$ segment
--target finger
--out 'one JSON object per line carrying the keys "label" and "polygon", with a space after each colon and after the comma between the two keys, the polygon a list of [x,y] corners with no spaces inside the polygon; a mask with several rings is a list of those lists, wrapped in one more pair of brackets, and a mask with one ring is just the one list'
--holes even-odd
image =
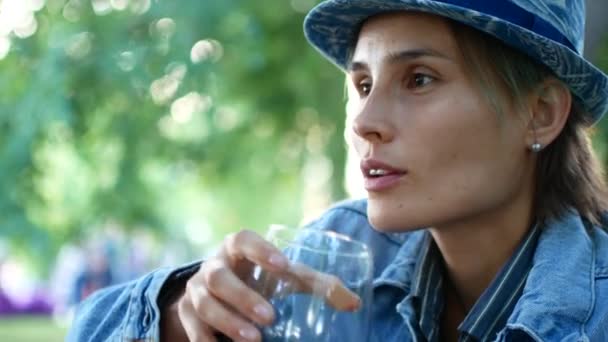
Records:
{"label": "finger", "polygon": [[188,340],[192,342],[218,342],[211,329],[200,321],[198,318],[191,301],[187,299],[183,299],[178,306],[178,314],[182,325],[186,333]]}
{"label": "finger", "polygon": [[256,233],[244,230],[237,233],[229,235],[225,240],[222,249],[220,253],[228,258],[232,266],[236,268],[243,259],[249,260],[253,263],[261,266],[261,267],[270,271],[284,271],[288,266],[288,260],[277,248]]}
{"label": "finger", "polygon": [[361,301],[358,295],[346,287],[340,279],[336,276],[319,272],[301,263],[295,263],[290,266],[287,274],[291,279],[291,281],[294,286],[294,291],[303,292],[324,297],[327,303],[335,309],[341,311],[355,311],[359,309],[361,305]]}
{"label": "finger", "polygon": [[227,308],[226,305],[213,296],[205,287],[201,286],[189,290],[193,293],[192,298],[199,298],[191,302],[197,318],[204,323],[213,329],[222,333],[235,341],[251,341],[253,342],[260,341],[260,333],[256,327],[236,313]]}
{"label": "finger", "polygon": [[249,287],[229,269],[221,262],[218,261],[207,264],[201,273],[208,292],[217,299],[222,302],[226,303],[232,308],[248,319],[262,325],[270,324],[274,319],[274,311],[271,305],[258,293]]}

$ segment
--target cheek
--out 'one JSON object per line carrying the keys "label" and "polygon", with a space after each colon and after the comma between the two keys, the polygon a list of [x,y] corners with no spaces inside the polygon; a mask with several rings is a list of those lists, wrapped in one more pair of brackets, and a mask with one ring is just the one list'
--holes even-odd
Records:
{"label": "cheek", "polygon": [[[434,107],[435,112],[426,112],[427,116],[418,118],[413,130],[400,135],[411,167],[411,175],[396,191],[378,196],[370,195],[368,214],[372,224],[382,230],[405,230],[438,225],[472,216],[499,206],[512,199],[523,186],[526,174],[524,148],[515,142],[519,137],[518,129],[510,128],[510,123],[503,123],[492,111],[481,106],[465,105],[458,101],[452,101],[449,107]],[[441,117],[433,113],[442,113]]]}
{"label": "cheek", "polygon": [[[505,192],[521,179],[524,153],[523,149],[518,153],[519,144],[515,141],[517,138],[512,130],[500,125],[494,113],[488,111],[477,115],[471,115],[477,119],[471,121],[462,119],[461,124],[455,124],[453,129],[437,133],[433,145],[433,151],[427,155],[425,169],[417,170],[421,181],[434,196],[450,202],[454,205],[470,205],[487,195],[493,197]],[[492,201],[491,197],[485,200]]]}
{"label": "cheek", "polygon": [[512,145],[514,130],[510,128],[513,123],[502,118],[483,100],[479,94],[466,87],[452,87],[445,92],[453,96],[443,96],[440,100],[434,99],[424,104],[425,111],[417,120],[414,131],[409,133],[418,143],[417,150],[419,159],[425,162],[429,172],[440,171],[457,172],[459,168],[489,163],[496,159],[500,159],[500,154]]}
{"label": "cheek", "polygon": [[495,210],[505,205],[516,198],[525,184],[525,173],[523,168],[515,163],[509,162],[488,164],[483,162],[472,165],[455,161],[451,165],[442,164],[443,169],[421,175],[415,175],[401,186],[392,192],[379,195],[369,194],[368,213],[369,219],[373,226],[380,230],[387,231],[401,231],[433,226],[438,227]]}
{"label": "cheek", "polygon": [[416,122],[412,125],[415,129],[404,127],[404,131],[410,129],[402,135],[406,146],[409,146],[415,165],[415,171],[418,177],[422,177],[426,175],[441,175],[441,180],[450,175],[455,176],[461,173],[463,177],[467,177],[465,169],[489,162],[496,158],[500,148],[504,133],[499,124],[495,114],[473,98],[470,94],[464,93],[451,98],[446,98],[426,106],[423,115],[416,117]]}

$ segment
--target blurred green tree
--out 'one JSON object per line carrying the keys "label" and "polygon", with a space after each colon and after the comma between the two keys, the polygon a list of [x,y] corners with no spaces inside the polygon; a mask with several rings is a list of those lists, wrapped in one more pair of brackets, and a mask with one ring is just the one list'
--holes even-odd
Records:
{"label": "blurred green tree", "polygon": [[319,197],[326,202],[344,196],[343,80],[330,64],[322,60],[305,42],[300,24],[305,13],[316,1],[302,0],[272,2],[226,0],[216,1],[83,0],[0,0],[0,49],[0,169],[0,224],[2,235],[45,267],[52,260],[51,256],[63,242],[74,240],[110,219],[128,229],[144,226],[157,232],[159,236],[196,241],[199,247],[209,247],[227,232],[244,227],[263,228],[270,222],[299,224],[305,203]]}
{"label": "blurred green tree", "polygon": [[[313,204],[321,206],[345,196],[343,184],[345,157],[343,132],[344,112],[343,77],[306,44],[301,27],[304,15],[318,0],[258,1],[232,0],[211,1],[107,0],[0,0],[0,235],[45,270],[58,247],[68,241],[76,240],[107,222],[115,222],[127,230],[145,227],[161,237],[193,242],[197,248],[209,248],[229,231],[247,227],[262,229],[271,222],[298,224]],[[598,127],[595,144],[605,157],[607,124],[605,119]],[[600,66],[608,71],[608,44],[598,53]]]}

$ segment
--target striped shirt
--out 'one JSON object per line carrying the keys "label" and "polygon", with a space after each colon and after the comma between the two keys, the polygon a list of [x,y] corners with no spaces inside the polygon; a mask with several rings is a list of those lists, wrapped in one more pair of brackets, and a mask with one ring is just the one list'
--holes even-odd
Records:
{"label": "striped shirt", "polygon": [[[532,261],[540,230],[535,225],[519,245],[515,252],[474,305],[458,328],[460,342],[478,341],[490,341],[495,339],[498,332],[503,329],[521,294],[529,272],[532,266]],[[427,341],[439,341],[440,337],[441,316],[444,304],[444,268],[439,250],[431,237],[428,233],[423,242],[421,252],[415,268],[411,292],[419,326],[419,330]]]}

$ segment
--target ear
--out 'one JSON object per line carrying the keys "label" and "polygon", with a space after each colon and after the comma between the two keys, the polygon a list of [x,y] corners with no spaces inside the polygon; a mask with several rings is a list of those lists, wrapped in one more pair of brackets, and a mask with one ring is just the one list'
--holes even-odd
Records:
{"label": "ear", "polygon": [[526,139],[527,146],[531,146],[535,143],[540,143],[543,148],[549,145],[558,137],[566,123],[571,111],[572,101],[572,96],[570,90],[560,81],[551,77],[542,82],[530,96],[530,113],[531,115],[527,130]]}

